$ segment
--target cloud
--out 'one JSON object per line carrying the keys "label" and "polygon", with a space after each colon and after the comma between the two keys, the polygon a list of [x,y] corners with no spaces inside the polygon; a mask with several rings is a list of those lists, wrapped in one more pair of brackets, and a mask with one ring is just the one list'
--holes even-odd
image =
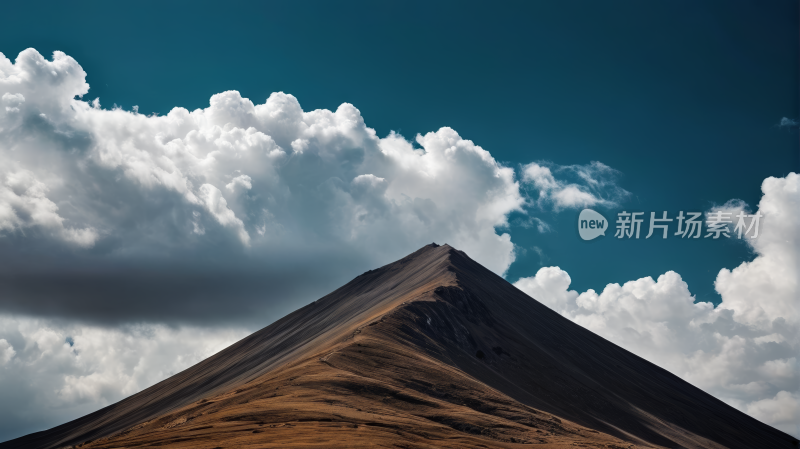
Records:
{"label": "cloud", "polygon": [[515,226],[519,226],[523,228],[528,229],[535,227],[539,233],[546,233],[552,231],[552,226],[540,218],[536,217],[529,216],[525,219],[517,218],[511,223]]}
{"label": "cloud", "polygon": [[18,171],[9,171],[4,174],[5,179],[0,180],[0,232],[24,231],[27,227],[37,227],[49,233],[58,239],[84,247],[91,247],[98,238],[97,232],[91,227],[77,229],[64,226],[64,219],[58,213],[58,206],[46,197],[48,187],[42,182],[35,178],[32,172],[23,169]]}
{"label": "cloud", "polygon": [[747,404],[746,409],[747,413],[763,422],[776,422],[789,423],[796,422],[800,417],[800,394],[782,391],[776,394],[774,398],[767,398]]}
{"label": "cloud", "polygon": [[294,96],[275,92],[262,104],[255,104],[233,90],[212,96],[208,108],[191,111],[178,107],[163,116],[146,115],[81,100],[89,88],[84,71],[74,59],[58,51],[50,61],[28,48],[13,62],[0,54],[0,258],[0,288],[5,312],[29,314],[47,310],[55,315],[100,320],[218,320],[223,318],[268,321],[291,309],[289,302],[319,297],[357,272],[395,260],[431,241],[452,244],[501,275],[516,258],[509,234],[496,230],[508,226],[508,216],[526,205],[513,169],[499,164],[487,151],[447,127],[408,140],[395,132],[380,139],[354,106],[346,103],[335,110],[304,111]]}
{"label": "cloud", "polygon": [[757,209],[763,216],[758,238],[746,240],[758,256],[753,261],[744,263],[732,270],[721,269],[715,282],[715,288],[724,298],[722,306],[734,312],[742,323],[755,326],[766,326],[776,320],[784,319],[791,325],[800,325],[800,291],[797,274],[800,270],[800,188],[800,175],[792,172],[784,178],[767,178],[762,185],[763,196]]}
{"label": "cloud", "polygon": [[540,247],[534,246],[531,249],[538,255],[539,259],[539,264],[540,266],[546,263],[549,258]]}
{"label": "cloud", "polygon": [[[558,267],[541,268],[533,277],[521,278],[515,285],[553,310],[609,340],[666,369],[754,417],[799,437],[800,407],[800,311],[797,299],[800,295],[797,280],[800,256],[800,176],[792,173],[784,178],[767,178],[762,185],[763,196],[757,209],[763,216],[758,238],[744,240],[754,250],[755,258],[731,270],[721,269],[714,286],[723,299],[717,307],[708,302],[697,302],[680,275],[671,271],[659,276],[657,280],[647,277],[622,284],[608,284],[600,294],[590,289],[582,294],[568,289],[572,279]],[[746,206],[737,200],[718,209],[742,210]]]}
{"label": "cloud", "polygon": [[785,117],[783,117],[779,122],[777,126],[781,128],[797,128],[799,124],[797,120],[792,119]]}
{"label": "cloud", "polygon": [[210,356],[246,335],[246,331],[240,328],[223,328],[211,329],[188,326],[172,327],[148,324],[132,325],[116,328],[63,323],[54,320],[0,315],[0,404],[17,404],[13,407],[0,407],[0,441],[54,426],[118,401],[184,369]]}
{"label": "cloud", "polygon": [[[631,194],[616,184],[619,173],[610,167],[600,162],[595,161],[587,165],[577,165],[561,166],[550,163],[530,163],[522,167],[522,179],[524,183],[538,191],[538,198],[537,203],[540,207],[551,205],[556,211],[568,208],[582,208],[595,206],[612,207],[616,205]],[[564,178],[557,179],[553,172]]]}
{"label": "cloud", "polygon": [[[711,230],[712,226],[718,229],[725,229],[718,235],[721,237],[726,234],[731,238],[740,239],[738,240],[758,237],[757,231],[760,226],[760,217],[755,223],[747,204],[743,200],[737,199],[732,199],[721,205],[716,205],[704,213],[707,230],[706,235],[714,236],[717,232]],[[759,226],[755,226],[757,222]]]}
{"label": "cloud", "polygon": [[16,352],[10,344],[4,339],[0,339],[0,365],[4,365],[8,363],[16,354]]}

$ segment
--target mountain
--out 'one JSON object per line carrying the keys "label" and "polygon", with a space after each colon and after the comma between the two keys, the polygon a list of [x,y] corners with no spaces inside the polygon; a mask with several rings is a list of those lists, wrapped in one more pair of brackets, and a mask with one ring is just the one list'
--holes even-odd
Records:
{"label": "mountain", "polygon": [[217,448],[320,447],[461,447],[578,447],[796,448],[798,440],[742,413],[667,372],[560,316],[451,246],[431,244],[394,263],[366,272],[332,293],[296,311],[196,365],[118,403],[71,422],[0,444],[0,448],[53,448],[73,445],[91,448],[154,447]]}

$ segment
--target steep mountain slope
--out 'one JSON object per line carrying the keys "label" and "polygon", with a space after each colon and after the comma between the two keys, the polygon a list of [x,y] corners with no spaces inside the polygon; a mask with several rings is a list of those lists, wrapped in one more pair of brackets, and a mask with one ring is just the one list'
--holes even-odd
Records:
{"label": "steep mountain slope", "polygon": [[520,444],[537,444],[541,447],[596,447],[797,448],[796,439],[748,417],[671,374],[559,316],[452,247],[429,245],[401,260],[366,273],[327,296],[291,314],[187,370],[114,405],[61,426],[0,444],[0,448],[50,448],[84,443],[83,447],[370,447],[514,447]]}

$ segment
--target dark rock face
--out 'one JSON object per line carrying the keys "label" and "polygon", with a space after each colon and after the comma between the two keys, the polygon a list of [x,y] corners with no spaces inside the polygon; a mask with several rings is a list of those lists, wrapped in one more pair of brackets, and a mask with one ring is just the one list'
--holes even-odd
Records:
{"label": "dark rock face", "polygon": [[267,444],[309,446],[312,436],[329,447],[366,447],[398,444],[413,447],[504,447],[510,443],[527,443],[611,447],[764,448],[797,448],[797,440],[738,411],[667,372],[558,315],[450,246],[431,244],[395,263],[367,272],[336,291],[266,327],[204,361],[125,400],[62,426],[0,444],[0,448],[50,448],[84,443],[85,447],[167,446],[174,447],[263,447]]}

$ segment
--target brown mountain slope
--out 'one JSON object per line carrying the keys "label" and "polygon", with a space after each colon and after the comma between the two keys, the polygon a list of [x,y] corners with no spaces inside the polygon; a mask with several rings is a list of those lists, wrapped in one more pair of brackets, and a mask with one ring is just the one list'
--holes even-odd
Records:
{"label": "brown mountain slope", "polygon": [[114,405],[61,426],[0,444],[0,448],[49,448],[85,443],[83,447],[111,448],[168,446],[193,448],[340,447],[515,447],[533,443],[543,447],[620,447],[795,448],[798,440],[759,422],[717,400],[671,374],[568,321],[449,246],[429,245],[401,260],[366,273],[327,296],[291,314],[187,370]]}

